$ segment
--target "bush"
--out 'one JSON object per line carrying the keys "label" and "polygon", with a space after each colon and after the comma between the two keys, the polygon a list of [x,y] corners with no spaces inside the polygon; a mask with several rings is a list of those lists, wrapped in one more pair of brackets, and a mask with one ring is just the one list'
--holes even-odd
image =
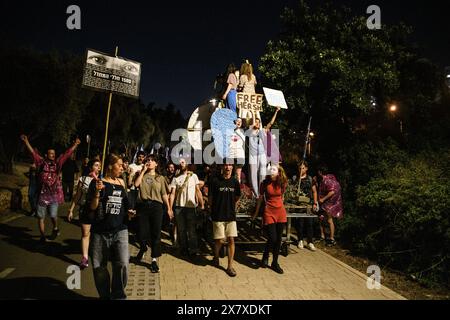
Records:
{"label": "bush", "polygon": [[[350,210],[351,214],[340,226],[343,237],[354,241],[355,249],[361,250],[381,263],[412,274],[417,278],[428,284],[440,283],[449,286],[449,270],[450,224],[449,219],[450,197],[450,179],[447,175],[449,169],[450,150],[431,155],[422,155],[412,158],[408,161],[386,169],[379,175],[373,178],[365,185],[356,188],[357,199]],[[359,230],[350,235],[354,230]]]}

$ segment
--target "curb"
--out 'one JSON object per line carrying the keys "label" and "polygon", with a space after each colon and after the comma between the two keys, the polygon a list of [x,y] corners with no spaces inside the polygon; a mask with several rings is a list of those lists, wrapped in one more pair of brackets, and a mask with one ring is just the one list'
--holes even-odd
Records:
{"label": "curb", "polygon": [[[331,260],[340,266],[351,272],[359,277],[363,280],[366,281],[368,277],[359,271],[355,269],[341,261],[335,258],[329,254],[319,249],[318,248],[316,252],[326,256]],[[391,293],[396,296],[400,300],[409,300],[404,297],[391,289],[390,289],[383,285],[382,284],[380,290],[385,290]]]}

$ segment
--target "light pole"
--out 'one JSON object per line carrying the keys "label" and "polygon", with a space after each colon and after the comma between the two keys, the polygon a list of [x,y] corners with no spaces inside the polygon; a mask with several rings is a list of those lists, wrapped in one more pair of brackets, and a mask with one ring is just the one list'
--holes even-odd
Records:
{"label": "light pole", "polygon": [[311,154],[311,148],[312,140],[315,136],[314,132],[310,132],[309,134],[308,149],[308,155],[310,158]]}
{"label": "light pole", "polygon": [[87,152],[87,158],[89,158],[90,152],[90,147],[91,137],[92,136],[88,135],[87,134],[86,139],[88,145]]}

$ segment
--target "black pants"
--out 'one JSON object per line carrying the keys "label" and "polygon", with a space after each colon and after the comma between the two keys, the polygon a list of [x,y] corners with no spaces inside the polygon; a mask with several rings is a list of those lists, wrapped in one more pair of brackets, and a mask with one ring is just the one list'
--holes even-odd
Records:
{"label": "black pants", "polygon": [[265,248],[263,258],[268,259],[270,250],[272,251],[273,257],[272,264],[278,264],[278,259],[279,253],[281,248],[282,236],[284,228],[284,223],[273,223],[275,224],[270,224],[265,227],[268,239]]}
{"label": "black pants", "polygon": [[312,243],[313,241],[313,220],[315,219],[309,218],[298,218],[296,219],[295,220],[295,226],[298,238],[299,241],[304,239],[304,235],[303,231],[306,224],[306,234],[308,243]]}
{"label": "black pants", "polygon": [[163,214],[163,204],[159,202],[155,201],[145,201],[137,206],[137,210],[139,229],[138,235],[142,246],[150,245],[151,249],[151,257],[156,258],[161,256],[161,234]]}
{"label": "black pants", "polygon": [[70,181],[64,181],[62,182],[63,186],[63,190],[65,201],[68,202],[72,201],[73,194],[74,188],[74,182],[73,179],[70,183]]}

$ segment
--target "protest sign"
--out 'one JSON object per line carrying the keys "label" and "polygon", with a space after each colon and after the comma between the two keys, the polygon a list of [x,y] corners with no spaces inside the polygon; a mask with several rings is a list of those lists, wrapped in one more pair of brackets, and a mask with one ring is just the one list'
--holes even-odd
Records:
{"label": "protest sign", "polygon": [[243,110],[257,111],[262,112],[263,95],[262,94],[242,93],[237,93],[236,99],[237,101],[237,108]]}
{"label": "protest sign", "polygon": [[268,105],[285,109],[288,109],[287,103],[286,103],[283,92],[279,90],[276,90],[264,87],[263,89]]}
{"label": "protest sign", "polygon": [[83,77],[82,86],[91,88],[137,98],[139,97],[139,92],[141,68],[140,63],[117,57],[108,55],[92,49],[88,49],[87,52]]}

